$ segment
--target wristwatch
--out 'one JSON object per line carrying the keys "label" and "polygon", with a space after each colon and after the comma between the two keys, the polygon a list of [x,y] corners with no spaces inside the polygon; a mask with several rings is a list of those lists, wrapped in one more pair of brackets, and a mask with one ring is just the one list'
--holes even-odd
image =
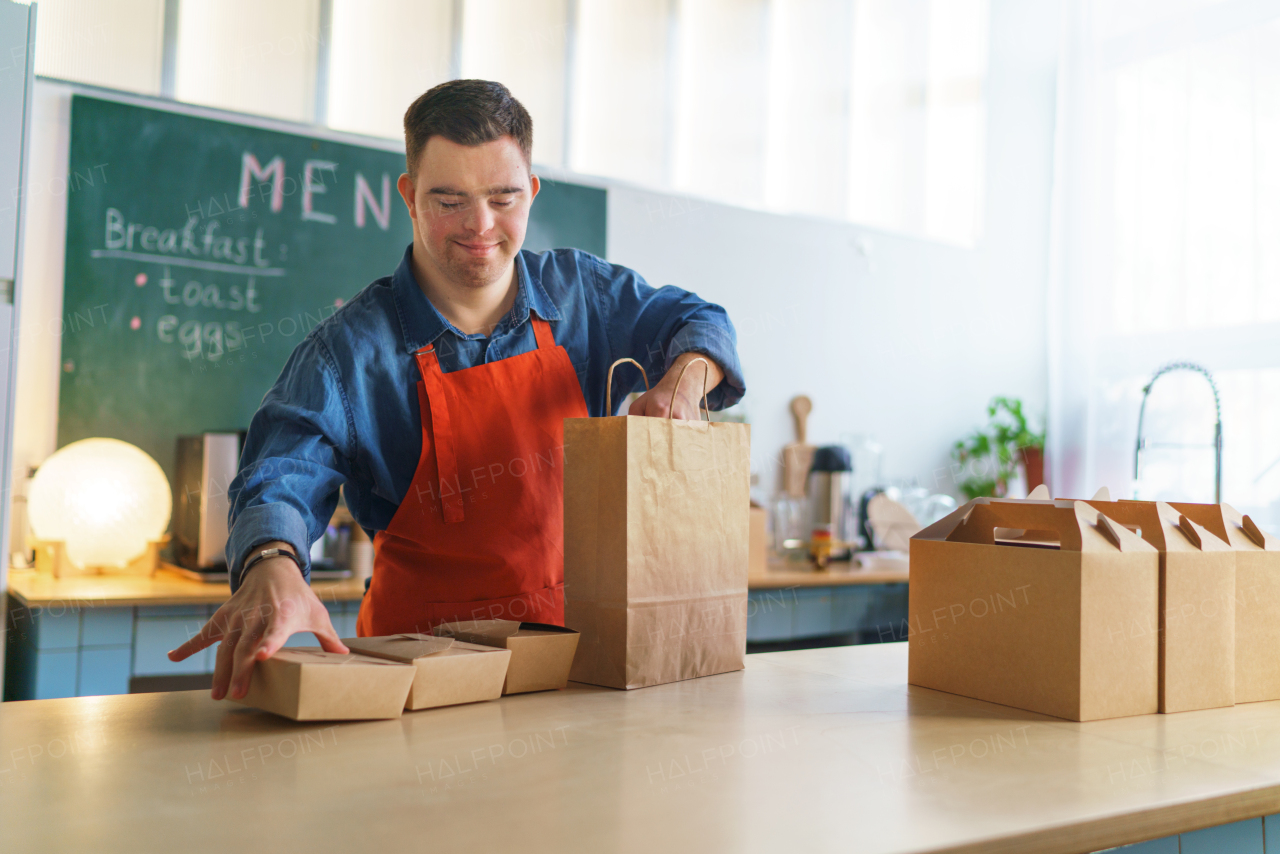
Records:
{"label": "wristwatch", "polygon": [[245,561],[240,574],[241,581],[252,567],[263,560],[274,557],[285,557],[293,561],[298,568],[300,572],[304,571],[302,563],[298,556],[292,552],[278,548],[268,548],[260,551]]}

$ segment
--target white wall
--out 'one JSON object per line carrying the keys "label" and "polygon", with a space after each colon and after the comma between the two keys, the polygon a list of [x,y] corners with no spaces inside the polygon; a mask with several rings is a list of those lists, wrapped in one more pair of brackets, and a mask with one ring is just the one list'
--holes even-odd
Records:
{"label": "white wall", "polygon": [[635,268],[653,285],[676,284],[724,306],[737,326],[748,391],[743,405],[753,426],[753,462],[764,495],[773,495],[779,449],[794,438],[787,402],[805,392],[814,400],[809,442],[823,445],[857,434],[871,434],[884,448],[885,478],[914,478],[929,487],[955,492],[949,458],[950,445],[986,420],[985,404],[994,394],[1021,396],[1037,419],[1044,414],[1047,392],[1046,287],[1060,11],[1058,1],[992,0],[984,232],[975,249],[963,249],[826,220],[777,215],[616,186],[609,193],[608,241],[610,260]]}
{"label": "white wall", "polygon": [[[70,127],[70,88],[40,80],[35,86],[32,114],[32,151],[28,173],[24,251],[25,277],[19,331],[13,461],[17,493],[22,496],[28,467],[37,466],[56,449],[57,411],[60,377],[63,292]],[[25,525],[25,517],[14,520]]]}

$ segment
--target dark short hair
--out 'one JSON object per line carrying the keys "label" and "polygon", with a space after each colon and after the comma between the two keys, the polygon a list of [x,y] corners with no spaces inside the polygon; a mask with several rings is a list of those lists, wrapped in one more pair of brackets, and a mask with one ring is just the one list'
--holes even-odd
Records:
{"label": "dark short hair", "polygon": [[510,135],[517,141],[527,163],[531,163],[533,131],[531,117],[524,107],[502,83],[475,79],[460,79],[446,82],[431,88],[412,103],[404,115],[407,169],[411,176],[416,176],[417,165],[430,137],[438,135],[460,145],[479,145]]}

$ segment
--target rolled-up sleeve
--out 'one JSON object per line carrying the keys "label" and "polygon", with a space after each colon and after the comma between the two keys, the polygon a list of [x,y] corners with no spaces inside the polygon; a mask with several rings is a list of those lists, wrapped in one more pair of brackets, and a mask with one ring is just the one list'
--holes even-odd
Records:
{"label": "rolled-up sleeve", "polygon": [[301,559],[305,575],[309,580],[311,544],[323,535],[338,501],[339,487],[349,478],[354,441],[351,413],[333,359],[321,340],[313,336],[303,341],[295,350],[251,422],[240,461],[240,469],[230,488],[230,532],[226,552],[233,592],[239,586],[244,561],[252,549],[264,543],[277,540],[289,543]]}
{"label": "rolled-up sleeve", "polygon": [[[720,306],[702,299],[695,294],[672,286],[653,288],[636,271],[600,260],[597,270],[597,288],[608,330],[611,362],[619,358],[630,357],[641,363],[651,378],[663,376],[678,356],[687,352],[703,353],[713,359],[724,372],[724,380],[707,396],[711,409],[724,409],[738,402],[745,392],[745,383],[736,346],[736,333],[726,311]],[[614,412],[624,396],[644,385],[637,379],[634,386],[616,388],[610,406]]]}

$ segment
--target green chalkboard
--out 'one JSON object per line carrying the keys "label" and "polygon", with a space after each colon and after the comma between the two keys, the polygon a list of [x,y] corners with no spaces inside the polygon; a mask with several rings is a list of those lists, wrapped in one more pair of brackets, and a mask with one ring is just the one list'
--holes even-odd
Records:
{"label": "green chalkboard", "polygon": [[[176,436],[245,428],[290,353],[310,329],[374,279],[392,273],[411,237],[411,223],[394,185],[404,166],[402,153],[78,95],[72,99],[58,446],[95,435],[129,441],[153,456],[172,479]],[[545,180],[531,215],[525,248],[538,250],[566,245],[605,255],[605,190]]]}

